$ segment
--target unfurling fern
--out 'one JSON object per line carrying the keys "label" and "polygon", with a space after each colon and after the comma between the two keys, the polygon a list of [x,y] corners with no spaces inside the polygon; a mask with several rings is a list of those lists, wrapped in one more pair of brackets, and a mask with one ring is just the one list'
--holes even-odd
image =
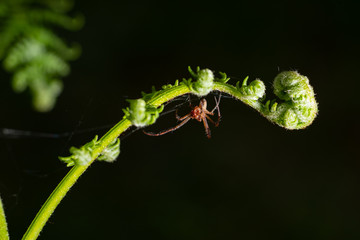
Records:
{"label": "unfurling fern", "polygon": [[55,104],[56,99],[62,90],[62,82],[60,78],[65,76],[71,71],[67,61],[73,60],[79,56],[80,52],[80,46],[75,44],[69,47],[65,42],[50,30],[50,26],[55,26],[69,30],[76,30],[82,27],[84,21],[82,16],[70,17],[65,14],[72,8],[72,0],[2,0],[0,3],[0,57],[3,61],[3,65],[5,69],[13,74],[12,85],[15,92],[22,92],[29,88],[31,93],[34,108],[38,111],[46,112],[52,109]]}

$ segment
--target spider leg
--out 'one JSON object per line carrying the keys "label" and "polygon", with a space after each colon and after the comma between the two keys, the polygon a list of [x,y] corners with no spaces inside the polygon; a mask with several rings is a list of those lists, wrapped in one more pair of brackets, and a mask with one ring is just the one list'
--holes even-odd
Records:
{"label": "spider leg", "polygon": [[214,115],[214,113],[212,112],[207,111],[209,110],[204,109],[203,112],[207,115]]}
{"label": "spider leg", "polygon": [[[221,117],[219,106],[220,101],[221,97],[221,93],[219,96],[219,97],[218,101],[215,96],[215,98],[216,106],[212,110],[211,112],[206,109],[203,110],[207,119],[210,121],[217,127],[219,124]],[[215,123],[208,115],[214,115],[214,111],[217,110],[218,119]]]}
{"label": "spider leg", "polygon": [[219,97],[217,101],[216,97],[214,97],[216,105],[212,110],[211,113],[215,113],[214,112],[216,108],[220,116],[220,114],[219,106],[221,98],[221,94],[220,92]]}
{"label": "spider leg", "polygon": [[189,114],[182,117],[183,121],[174,127],[166,130],[161,131],[161,132],[157,133],[145,132],[143,129],[143,133],[150,136],[160,136],[170,132],[174,131],[178,129],[188,122],[191,118]]}
{"label": "spider leg", "polygon": [[[220,110],[219,107],[221,95],[220,93],[219,98],[217,101],[216,97],[214,97],[216,105],[211,111],[208,111],[205,107],[203,110],[206,114],[210,115],[214,115],[214,111],[216,110],[218,111],[218,115],[220,114]],[[204,106],[206,106],[205,104]]]}
{"label": "spider leg", "polygon": [[204,116],[213,124],[217,127],[219,124],[218,122],[215,122],[207,115]]}
{"label": "spider leg", "polygon": [[182,121],[188,117],[190,117],[191,114],[190,113],[182,117],[180,117],[177,113],[179,111],[176,110],[176,118],[178,121]]}
{"label": "spider leg", "polygon": [[211,132],[207,121],[205,116],[202,116],[202,118],[205,130],[207,137],[208,138],[210,139],[211,137]]}
{"label": "spider leg", "polygon": [[191,95],[189,93],[188,96],[189,104],[190,108],[193,108],[191,101]]}
{"label": "spider leg", "polygon": [[178,114],[178,109],[176,109],[175,114],[176,119],[179,121],[181,118]]}
{"label": "spider leg", "polygon": [[206,99],[201,99],[200,105],[201,107],[202,112],[206,115],[208,114],[210,115],[214,115],[214,114],[213,112],[209,112],[207,109],[207,103]]}
{"label": "spider leg", "polygon": [[213,124],[217,127],[218,126],[221,119],[221,115],[219,106],[221,98],[221,94],[220,92],[219,97],[217,101],[216,97],[214,97],[215,99],[216,105],[212,111],[211,110],[212,114],[215,110],[216,108],[217,110],[218,119],[216,123]]}
{"label": "spider leg", "polygon": [[199,107],[203,110],[203,111],[207,109],[207,102],[205,98],[202,98],[200,101]]}

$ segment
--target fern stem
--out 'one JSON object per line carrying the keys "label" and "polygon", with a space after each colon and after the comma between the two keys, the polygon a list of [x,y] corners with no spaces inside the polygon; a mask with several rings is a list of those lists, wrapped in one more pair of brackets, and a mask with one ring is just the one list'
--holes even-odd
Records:
{"label": "fern stem", "polygon": [[[188,93],[192,93],[198,96],[204,97],[212,91],[217,91],[226,93],[241,101],[255,109],[271,121],[279,125],[288,129],[299,129],[308,126],[316,116],[317,112],[317,105],[312,87],[310,86],[307,78],[298,74],[297,72],[285,72],[281,73],[276,77],[274,86],[278,94],[280,99],[284,100],[277,109],[277,103],[272,104],[269,100],[265,105],[259,100],[265,95],[265,85],[258,79],[247,85],[247,77],[244,81],[241,87],[237,84],[233,86],[226,83],[227,79],[224,73],[223,78],[218,81],[214,81],[213,73],[208,69],[200,70],[199,68],[196,74],[189,68],[190,73],[198,79],[193,83],[189,80],[184,79],[181,84],[167,85],[161,90],[153,92],[151,98],[146,101],[144,99],[130,100],[130,108],[124,109],[125,117],[111,129],[97,142],[97,137],[92,141],[94,142],[91,149],[91,155],[83,166],[75,163],[75,165],[64,178],[56,188],[44,204],[23,236],[23,240],[35,240],[38,236],[49,218],[58,205],[77,180],[102,152],[117,139],[119,135],[128,129],[132,125],[139,127],[146,126],[154,123],[162,108],[158,108],[165,103],[175,98]],[[145,107],[151,107],[150,110]],[[286,93],[283,89],[287,89]]]}
{"label": "fern stem", "polygon": [[131,126],[131,122],[125,118],[116,125],[106,134],[101,138],[101,142],[98,148],[94,150],[94,157],[92,161],[88,164],[84,166],[76,165],[72,168],[55,189],[44,204],[34,219],[24,235],[22,239],[25,240],[36,240],[44,226],[51,215],[70,189],[76,182],[78,178],[82,175],[91,164],[105,148],[123,132]]}
{"label": "fern stem", "polygon": [[157,107],[168,101],[172,99],[191,92],[191,91],[188,87],[188,86],[183,85],[179,85],[165,90],[150,100],[149,100],[148,104],[152,105],[155,107]]}
{"label": "fern stem", "polygon": [[22,238],[27,240],[32,239],[36,239],[49,218],[57,206],[84,171],[86,170],[88,166],[79,166],[77,165],[72,168],[55,189],[44,204],[32,222],[27,231]]}
{"label": "fern stem", "polygon": [[1,197],[0,200],[0,239],[3,240],[9,240],[9,237],[7,228],[7,224],[3,207]]}
{"label": "fern stem", "polygon": [[[123,119],[111,129],[99,140],[100,142],[99,146],[93,152],[93,158],[91,162],[84,166],[75,165],[62,180],[55,189],[46,201],[42,207],[39,211],[24,235],[22,240],[35,240],[39,235],[48,220],[54,211],[61,201],[65,196],[70,189],[76,182],[78,178],[82,175],[91,164],[109,144],[115,140],[119,135],[125,131],[132,125],[130,121],[126,119]],[[187,86],[181,85],[165,90],[160,94],[149,101],[149,104],[156,106],[158,106],[172,99],[182,95],[190,92],[190,90]]]}
{"label": "fern stem", "polygon": [[244,96],[244,95],[239,92],[237,88],[231,85],[224,83],[219,82],[215,82],[213,88],[213,90],[216,90],[221,92],[226,93],[250,106],[256,110],[260,112],[261,112],[262,106],[262,105],[259,101],[255,100],[250,100],[245,97]]}

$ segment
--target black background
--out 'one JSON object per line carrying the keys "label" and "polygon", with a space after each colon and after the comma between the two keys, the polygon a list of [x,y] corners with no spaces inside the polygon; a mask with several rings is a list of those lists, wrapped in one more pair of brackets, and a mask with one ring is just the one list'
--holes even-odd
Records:
{"label": "black background", "polygon": [[[319,103],[319,115],[312,125],[305,130],[289,131],[272,124],[241,102],[230,99],[221,99],[222,122],[218,128],[212,128],[213,137],[209,141],[205,136],[202,124],[192,121],[176,132],[160,137],[148,137],[138,130],[121,142],[121,155],[115,163],[94,163],[82,177],[58,207],[43,231],[39,239],[248,239],[360,239],[360,200],[359,123],[359,21],[357,1],[202,1],[142,1],[76,1],[74,12],[83,12],[87,23],[81,31],[74,33],[62,33],[68,40],[80,42],[83,48],[83,56],[72,64],[72,73],[64,79],[65,88],[54,111],[44,114],[33,112],[26,94],[18,95],[12,92],[10,86],[10,75],[1,72],[0,106],[1,110],[0,127],[58,133],[84,129],[117,123],[123,116],[121,109],[127,106],[126,98],[139,98],[141,92],[188,76],[187,66],[199,66],[225,72],[233,78],[232,84],[248,75],[250,79],[261,78],[265,83],[270,97],[272,79],[282,70],[296,70],[309,77]],[[0,192],[5,205],[11,238],[19,240],[38,210],[68,170],[56,157],[60,155],[66,156],[70,146],[83,144],[104,131],[95,131],[68,139],[0,139]],[[159,120],[152,130],[161,130],[176,124],[174,116],[170,114]]]}

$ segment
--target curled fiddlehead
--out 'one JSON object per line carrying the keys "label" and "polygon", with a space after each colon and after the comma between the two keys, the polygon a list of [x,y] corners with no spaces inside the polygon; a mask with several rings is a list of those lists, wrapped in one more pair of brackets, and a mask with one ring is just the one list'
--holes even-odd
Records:
{"label": "curled fiddlehead", "polygon": [[82,16],[70,17],[65,14],[71,9],[71,0],[58,1],[54,0],[4,0],[0,2],[0,57],[3,61],[4,70],[13,73],[12,86],[15,92],[22,92],[29,89],[32,96],[32,100],[34,108],[39,111],[48,111],[52,109],[58,96],[62,90],[62,83],[61,78],[67,75],[70,71],[68,61],[76,59],[80,53],[80,47],[76,44],[69,46],[50,29],[50,26],[55,26],[71,30],[77,30],[82,26],[84,21]]}
{"label": "curled fiddlehead", "polygon": [[295,71],[285,71],[280,73],[275,77],[273,85],[274,93],[282,102],[278,103],[274,101],[268,100],[261,112],[265,117],[279,125],[289,129],[301,129],[310,125],[316,117],[318,110],[317,104],[312,86],[310,85],[307,77],[302,75]]}
{"label": "curled fiddlehead", "polygon": [[273,100],[269,100],[264,103],[265,91],[265,85],[261,80],[257,79],[248,84],[248,77],[243,81],[242,85],[238,82],[235,87],[220,81],[216,82],[213,90],[218,90],[229,94],[257,110],[266,118],[284,128],[291,130],[304,128],[310,125],[316,117],[318,110],[317,104],[312,86],[311,86],[307,77],[299,74],[295,71],[285,71],[278,74],[275,78],[273,85],[275,95],[279,97],[280,101]]}

